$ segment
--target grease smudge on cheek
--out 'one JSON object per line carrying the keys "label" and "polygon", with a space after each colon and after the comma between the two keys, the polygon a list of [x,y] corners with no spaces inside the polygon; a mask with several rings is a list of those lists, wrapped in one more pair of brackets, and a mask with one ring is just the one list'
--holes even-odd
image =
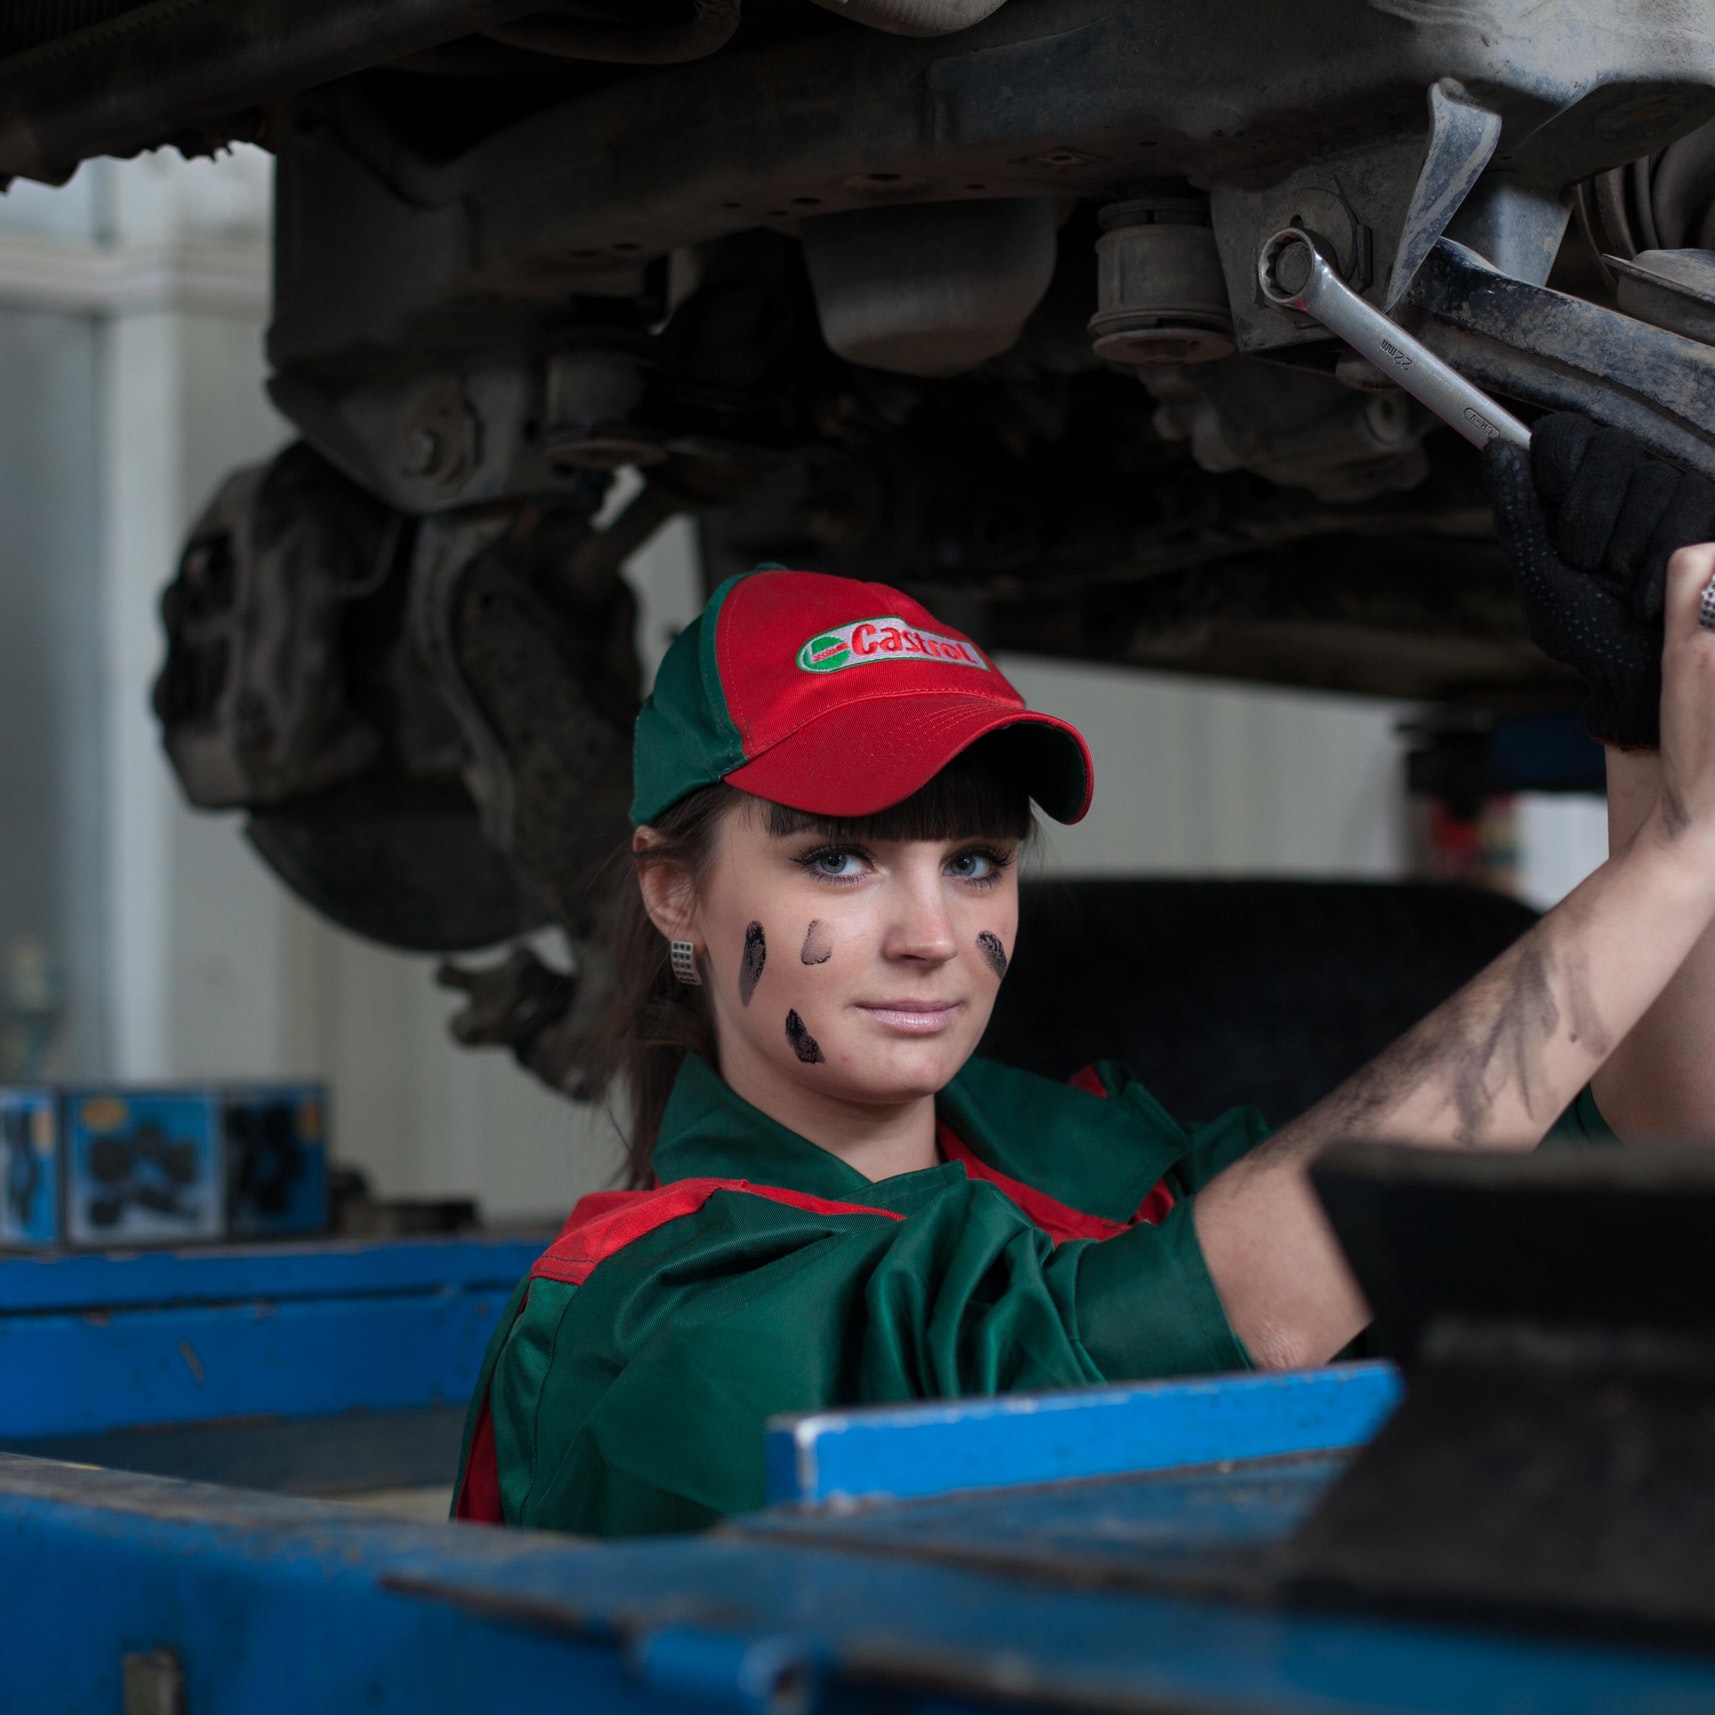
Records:
{"label": "grease smudge on cheek", "polygon": [[977,948],[997,979],[1004,977],[1008,966],[1008,957],[1003,944],[999,937],[992,932],[984,931],[976,936]]}
{"label": "grease smudge on cheek", "polygon": [[800,955],[802,964],[809,966],[819,965],[827,962],[831,957],[833,949],[832,939],[825,925],[819,920],[812,920],[808,926]]}
{"label": "grease smudge on cheek", "polygon": [[738,988],[741,1001],[745,1006],[749,1005],[764,969],[766,960],[766,947],[764,931],[760,922],[753,921],[747,926],[738,975]]}
{"label": "grease smudge on cheek", "polygon": [[806,1064],[824,1063],[825,1057],[819,1044],[809,1032],[795,1010],[789,1010],[785,1020],[785,1033],[799,1061]]}

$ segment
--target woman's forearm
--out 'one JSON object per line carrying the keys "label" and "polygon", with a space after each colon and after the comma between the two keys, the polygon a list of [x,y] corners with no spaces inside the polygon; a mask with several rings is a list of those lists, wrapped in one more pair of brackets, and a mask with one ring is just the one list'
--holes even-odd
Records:
{"label": "woman's forearm", "polygon": [[[1607,1123],[1624,1139],[1664,1137],[1715,1142],[1715,930],[1714,926],[1701,935],[1656,1000],[1621,1041],[1593,1079],[1597,1102]],[[1625,850],[1643,828],[1661,795],[1662,767],[1655,752],[1607,752],[1609,841],[1611,854]]]}
{"label": "woman's forearm", "polygon": [[[1669,562],[1664,613],[1659,771],[1647,813],[1606,863],[1499,959],[1344,1086],[1211,1183],[1195,1200],[1194,1219],[1205,1258],[1235,1331],[1261,1365],[1279,1367],[1325,1361],[1363,1327],[1368,1311],[1310,1189],[1306,1169],[1319,1149],[1342,1140],[1396,1141],[1421,1147],[1527,1149],[1654,1006],[1715,919],[1715,631],[1700,622],[1715,581],[1714,542],[1678,550]],[[1635,809],[1648,796],[1645,776],[1622,775],[1620,797]]]}
{"label": "woman's forearm", "polygon": [[1309,1186],[1306,1167],[1320,1149],[1342,1140],[1395,1141],[1424,1147],[1528,1150],[1651,1007],[1715,917],[1715,840],[1702,822],[1692,825],[1657,806],[1630,842],[1512,948],[1352,1079],[1207,1186],[1196,1200],[1195,1217],[1202,1249],[1235,1331],[1265,1368],[1325,1361],[1361,1329],[1369,1314]]}

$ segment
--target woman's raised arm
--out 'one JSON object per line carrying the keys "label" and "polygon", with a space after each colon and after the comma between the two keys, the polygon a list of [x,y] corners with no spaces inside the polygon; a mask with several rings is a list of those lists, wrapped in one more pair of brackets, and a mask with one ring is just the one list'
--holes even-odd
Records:
{"label": "woman's raised arm", "polygon": [[1337,1140],[1390,1141],[1424,1147],[1528,1151],[1656,1003],[1715,922],[1715,633],[1698,626],[1698,599],[1715,574],[1715,544],[1677,552],[1669,567],[1663,662],[1662,745],[1654,799],[1638,814],[1636,830],[1608,861],[1507,952],[1359,1073],[1201,1191],[1194,1206],[1198,1237],[1230,1322],[1260,1367],[1285,1368],[1325,1362],[1361,1329],[1369,1313],[1309,1185],[1306,1169],[1319,1151]]}
{"label": "woman's raised arm", "polygon": [[[1715,1142],[1715,928],[1713,924],[1700,938],[1654,1003],[1616,1048],[1592,1081],[1597,1104],[1605,1121],[1623,1140],[1661,1138]],[[1615,854],[1630,846],[1646,826],[1661,791],[1661,761],[1654,752],[1607,749],[1609,848]]]}

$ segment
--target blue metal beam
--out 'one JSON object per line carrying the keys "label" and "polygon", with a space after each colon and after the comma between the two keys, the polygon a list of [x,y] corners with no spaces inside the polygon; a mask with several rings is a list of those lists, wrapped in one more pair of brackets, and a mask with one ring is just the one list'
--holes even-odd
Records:
{"label": "blue metal beam", "polygon": [[9,1441],[151,1425],[184,1424],[261,1414],[303,1418],[363,1409],[379,1411],[466,1401],[504,1296],[497,1292],[460,1291],[385,1298],[188,1307],[127,1312],[101,1318],[50,1316],[0,1320],[0,1439]]}
{"label": "blue metal beam", "polygon": [[58,1310],[83,1310],[435,1290],[456,1287],[513,1289],[548,1242],[546,1236],[523,1240],[477,1236],[411,1240],[333,1241],[122,1253],[65,1253],[0,1256],[0,1317]]}
{"label": "blue metal beam", "polygon": [[849,1410],[775,1419],[769,1426],[766,1454],[769,1501],[815,1502],[915,1498],[949,1493],[1354,1447],[1368,1441],[1401,1397],[1399,1377],[1390,1364],[1362,1363],[1288,1374],[1231,1376],[1130,1386]]}
{"label": "blue metal beam", "polygon": [[305,1418],[464,1404],[474,1383],[486,1343],[513,1287],[539,1252],[535,1242],[454,1240],[0,1261],[0,1442],[14,1443],[116,1430],[250,1417]]}

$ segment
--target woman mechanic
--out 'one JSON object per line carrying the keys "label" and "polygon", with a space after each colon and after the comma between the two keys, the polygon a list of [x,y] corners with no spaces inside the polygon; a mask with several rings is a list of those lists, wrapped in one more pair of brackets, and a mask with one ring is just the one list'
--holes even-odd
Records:
{"label": "woman mechanic", "polygon": [[1496,513],[1538,643],[1590,683],[1585,724],[1609,745],[1611,858],[1505,954],[1346,1084],[1272,1135],[1249,1109],[1193,1129],[1178,1125],[1123,1068],[1103,1063],[1063,1085],[972,1058],[1015,945],[1018,858],[1036,806],[1065,823],[1085,814],[1093,777],[1085,741],[1067,724],[1031,711],[978,647],[887,586],[769,569],[727,582],[669,652],[636,727],[635,878],[621,926],[607,1070],[625,1091],[634,1189],[584,1197],[502,1316],[473,1400],[455,1511],[461,1518],[612,1535],[694,1528],[763,1502],[763,1420],[781,1411],[1327,1361],[1363,1327],[1369,1313],[1310,1192],[1305,1168],[1323,1146],[1350,1137],[1428,1147],[1529,1151],[1551,1130],[1598,1139],[1715,1133],[1715,546],[1715,488],[1650,461],[1625,437],[1564,415],[1540,424],[1530,454],[1494,447],[1485,457]]}

